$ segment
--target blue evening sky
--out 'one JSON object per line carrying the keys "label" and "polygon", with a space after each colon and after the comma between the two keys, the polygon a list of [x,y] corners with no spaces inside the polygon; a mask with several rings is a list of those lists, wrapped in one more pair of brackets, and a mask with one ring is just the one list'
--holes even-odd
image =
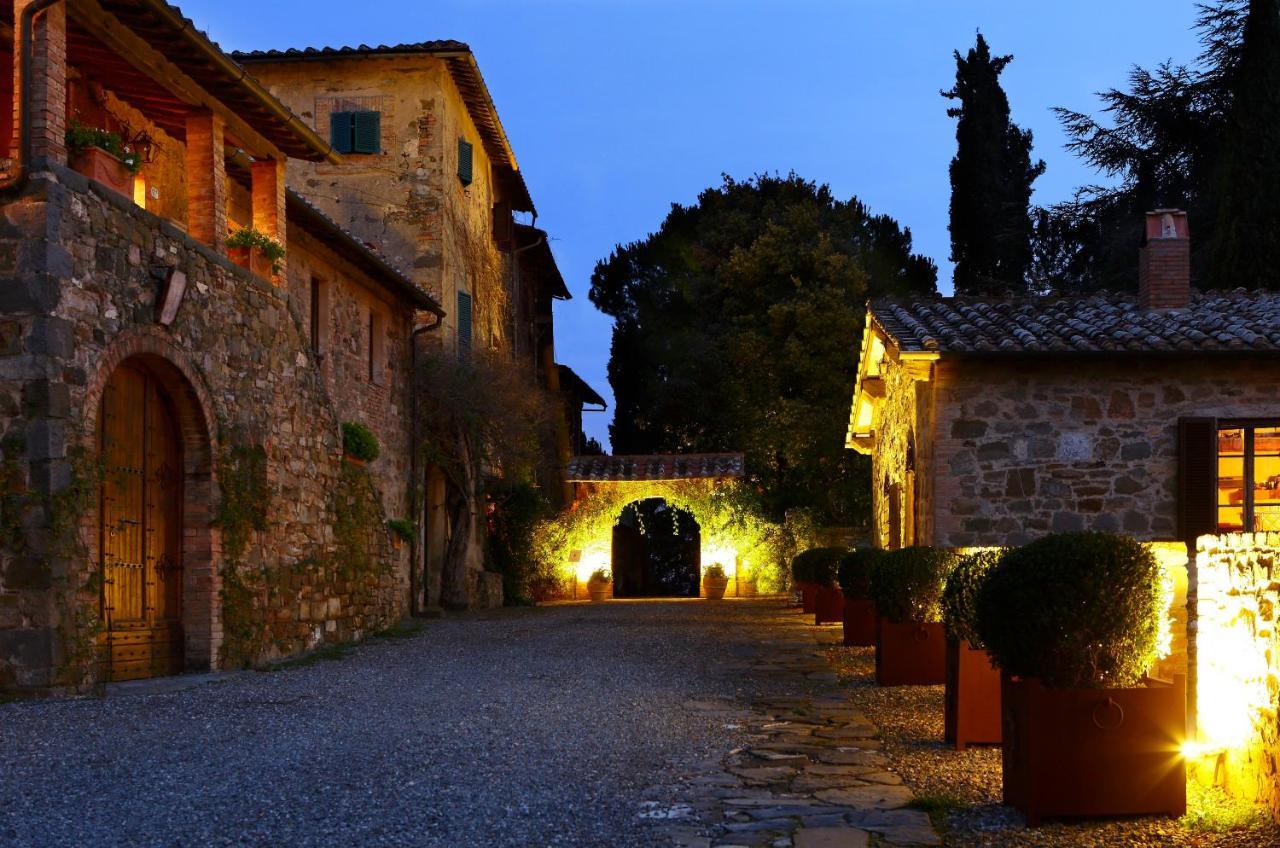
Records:
{"label": "blue evening sky", "polygon": [[[657,228],[672,202],[690,202],[724,172],[742,179],[760,171],[795,172],[831,186],[839,197],[857,196],[911,228],[918,249],[940,263],[943,291],[949,291],[948,164],[954,150],[954,125],[938,92],[954,82],[953,49],[968,49],[980,27],[995,51],[1017,56],[1002,78],[1017,122],[1035,131],[1036,152],[1049,166],[1037,185],[1037,202],[1056,202],[1094,176],[1062,148],[1063,137],[1049,109],[1056,104],[1093,111],[1096,91],[1122,83],[1131,64],[1151,65],[1170,57],[1189,61],[1197,54],[1192,0],[1073,0],[1061,4],[1008,0],[364,0],[178,0],[185,12],[227,50],[457,39],[471,44],[498,108],[574,299],[557,307],[557,355],[606,396],[611,323],[587,301],[590,271],[616,244],[636,240]],[[587,416],[588,430],[605,442],[610,413]]]}

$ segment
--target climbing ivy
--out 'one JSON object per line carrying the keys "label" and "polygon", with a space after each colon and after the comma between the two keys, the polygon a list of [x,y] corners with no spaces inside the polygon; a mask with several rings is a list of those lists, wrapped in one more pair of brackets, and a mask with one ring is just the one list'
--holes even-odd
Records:
{"label": "climbing ivy", "polygon": [[263,446],[247,444],[234,444],[224,450],[219,460],[219,481],[222,495],[214,523],[221,529],[223,554],[229,571],[238,565],[246,550],[252,532],[268,529],[267,508],[271,494],[266,474],[267,456]]}

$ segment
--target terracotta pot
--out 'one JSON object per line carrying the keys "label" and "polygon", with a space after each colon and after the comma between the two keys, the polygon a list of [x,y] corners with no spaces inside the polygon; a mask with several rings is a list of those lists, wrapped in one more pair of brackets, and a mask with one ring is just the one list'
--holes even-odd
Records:
{"label": "terracotta pot", "polygon": [[1149,680],[1144,687],[1125,689],[1051,689],[1036,680],[1004,677],[1002,684],[1004,802],[1025,813],[1029,826],[1037,826],[1045,818],[1058,817],[1160,814],[1182,816],[1186,808],[1186,769],[1180,746],[1186,734],[1185,677],[1179,676],[1171,683]]}
{"label": "terracotta pot", "polygon": [[723,599],[729,582],[727,577],[715,578],[708,576],[704,578],[704,598],[711,600],[719,600]]}
{"label": "terracotta pot", "polygon": [[966,640],[947,639],[946,663],[945,720],[945,740],[953,744],[957,750],[964,750],[968,744],[999,744],[1001,740],[1001,677],[986,651],[972,648]]}
{"label": "terracotta pot", "polygon": [[850,597],[846,595],[844,599],[843,619],[844,627],[844,646],[870,647],[876,645],[876,620],[874,603],[868,599]]}
{"label": "terracotta pot", "polygon": [[941,623],[896,623],[880,618],[877,622],[876,665],[876,681],[878,686],[919,685],[942,685],[945,681],[945,633]]}
{"label": "terracotta pot", "polygon": [[343,459],[345,462],[357,467],[363,467],[367,464],[365,460],[343,453]]}
{"label": "terracotta pot", "polygon": [[816,597],[819,586],[815,583],[807,582],[798,582],[797,585],[801,593],[802,603],[802,612],[806,614],[814,614],[816,610]]}
{"label": "terracotta pot", "polygon": [[844,600],[843,593],[838,587],[830,586],[820,586],[816,592],[815,605],[815,625],[821,625],[831,623],[839,623],[843,621]]}
{"label": "terracotta pot", "polygon": [[746,578],[738,577],[737,591],[738,597],[757,597],[757,584],[754,578]]}
{"label": "terracotta pot", "polygon": [[270,281],[274,276],[270,259],[265,256],[259,248],[232,247],[227,249],[228,257],[236,264],[248,270],[255,275]]}
{"label": "terracotta pot", "polygon": [[588,593],[591,601],[594,603],[601,603],[607,601],[611,588],[611,581],[601,581],[589,580],[587,584]]}
{"label": "terracotta pot", "polygon": [[70,162],[72,168],[79,173],[112,189],[132,200],[134,176],[120,159],[108,152],[96,147],[88,147],[76,151]]}

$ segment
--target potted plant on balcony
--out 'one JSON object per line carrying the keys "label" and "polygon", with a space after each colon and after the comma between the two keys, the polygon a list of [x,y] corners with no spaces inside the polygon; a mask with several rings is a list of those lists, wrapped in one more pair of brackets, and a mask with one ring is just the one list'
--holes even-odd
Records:
{"label": "potted plant on balcony", "polygon": [[73,122],[66,132],[65,139],[70,165],[75,171],[112,189],[128,198],[132,198],[134,176],[141,167],[141,159],[137,153],[126,149],[119,134],[102,129],[89,127]]}
{"label": "potted plant on balcony", "polygon": [[821,547],[809,549],[800,553],[793,559],[791,568],[794,586],[801,592],[802,611],[807,614],[814,614],[816,610],[817,592],[820,585],[819,579],[824,577],[828,572],[833,573],[838,566],[838,559],[846,552],[844,548]]}
{"label": "potted plant on balcony", "polygon": [[1172,684],[1150,679],[1145,673],[1158,656],[1166,621],[1167,591],[1159,565],[1147,547],[1131,538],[1101,533],[1075,533],[1050,536],[1007,553],[991,571],[976,596],[978,633],[1002,671],[1004,801],[1024,812],[1032,827],[1046,817],[1155,814],[1183,815],[1186,805],[1186,769],[1180,748],[1185,738],[1185,678],[1177,677]]}
{"label": "potted plant on balcony", "polygon": [[344,422],[342,426],[342,434],[344,457],[346,461],[356,465],[363,465],[377,459],[380,454],[380,448],[377,438],[368,427],[358,422]]}
{"label": "potted plant on balcony", "polygon": [[263,233],[252,228],[242,228],[229,236],[226,243],[229,258],[238,265],[265,279],[279,275],[282,269],[282,261],[286,253],[285,249],[278,241]]}
{"label": "potted plant on balcony", "polygon": [[600,603],[605,601],[609,594],[611,583],[611,574],[606,568],[597,568],[590,576],[587,583],[588,592],[590,599],[593,603]]}
{"label": "potted plant on balcony", "polygon": [[707,567],[704,574],[704,595],[707,600],[723,600],[729,580],[722,565],[715,563]]}
{"label": "potted plant on balcony", "polygon": [[877,614],[876,679],[879,686],[910,685],[942,685],[945,680],[945,635],[941,621],[940,599],[947,575],[956,562],[956,555],[949,551],[928,547],[909,547],[887,553],[874,563],[871,578],[871,592]]}
{"label": "potted plant on balcony", "polygon": [[969,744],[997,744],[1001,742],[1000,676],[976,631],[976,596],[987,574],[998,562],[1003,553],[999,548],[977,552],[962,558],[948,576],[941,600],[943,622],[947,638],[945,696],[945,739],[961,751]]}
{"label": "potted plant on balcony", "polygon": [[884,551],[874,548],[862,548],[850,552],[841,558],[838,574],[843,600],[844,646],[874,647],[876,627],[875,607],[871,597],[871,573],[875,561],[884,555]]}
{"label": "potted plant on balcony", "polygon": [[413,543],[417,535],[417,528],[413,521],[406,519],[391,519],[387,521],[387,528],[391,533],[393,544],[398,551],[404,543]]}

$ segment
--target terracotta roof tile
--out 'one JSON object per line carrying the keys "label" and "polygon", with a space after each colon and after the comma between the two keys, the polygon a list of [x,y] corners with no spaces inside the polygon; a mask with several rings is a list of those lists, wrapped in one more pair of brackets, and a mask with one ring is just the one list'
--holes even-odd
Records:
{"label": "terracotta roof tile", "polygon": [[1145,310],[1134,295],[1108,295],[1068,298],[1013,298],[1009,299],[945,298],[913,300],[881,299],[869,304],[874,319],[904,352],[988,353],[997,354],[1132,352],[1218,352],[1239,351],[1280,352],[1280,292],[1244,291],[1194,293],[1189,308],[1177,310]]}
{"label": "terracotta roof tile", "polygon": [[568,465],[566,478],[571,482],[614,482],[737,478],[744,475],[744,456],[739,453],[709,454],[603,456],[578,456],[571,459]]}

